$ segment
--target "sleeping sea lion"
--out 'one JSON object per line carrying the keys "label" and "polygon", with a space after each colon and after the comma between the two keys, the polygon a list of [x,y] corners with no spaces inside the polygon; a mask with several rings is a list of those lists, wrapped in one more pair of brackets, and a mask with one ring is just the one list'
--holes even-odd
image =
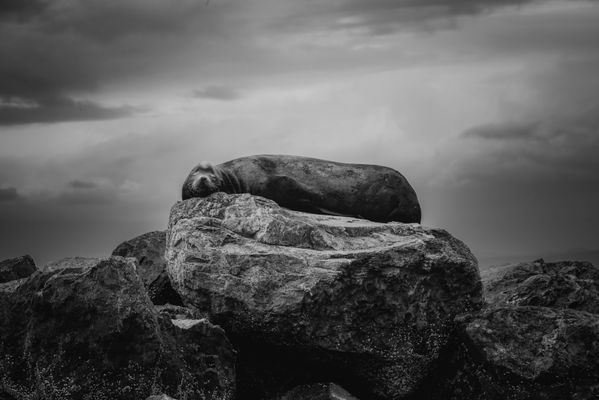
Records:
{"label": "sleeping sea lion", "polygon": [[382,166],[362,164],[349,164],[297,156],[283,155],[256,155],[235,159],[215,166],[208,162],[202,162],[192,169],[183,185],[182,192],[183,200],[194,197],[204,197],[219,191],[227,193],[248,193],[273,200],[281,206],[294,210],[314,213],[357,217],[379,222],[397,221],[407,223],[421,223],[421,209],[415,192],[404,176],[395,170]]}

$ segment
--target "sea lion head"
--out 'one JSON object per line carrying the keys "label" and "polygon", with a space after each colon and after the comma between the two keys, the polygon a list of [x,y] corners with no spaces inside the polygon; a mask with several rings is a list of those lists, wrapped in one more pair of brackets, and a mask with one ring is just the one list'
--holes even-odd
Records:
{"label": "sea lion head", "polygon": [[182,196],[183,200],[195,197],[204,197],[221,190],[223,183],[222,177],[217,168],[216,168],[209,162],[203,161],[192,169],[185,182],[182,189]]}

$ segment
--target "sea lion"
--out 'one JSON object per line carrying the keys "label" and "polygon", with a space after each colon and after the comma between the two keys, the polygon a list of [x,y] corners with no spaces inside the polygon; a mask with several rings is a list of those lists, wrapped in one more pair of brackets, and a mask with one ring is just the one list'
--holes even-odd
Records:
{"label": "sea lion", "polygon": [[194,197],[204,197],[219,191],[227,193],[248,193],[271,199],[283,207],[294,210],[314,213],[357,217],[379,222],[397,221],[407,223],[421,223],[421,209],[415,192],[404,176],[396,170],[384,166],[361,164],[349,164],[297,156],[283,155],[256,155],[235,159],[215,166],[208,162],[202,162],[192,169],[182,187],[182,200]]}

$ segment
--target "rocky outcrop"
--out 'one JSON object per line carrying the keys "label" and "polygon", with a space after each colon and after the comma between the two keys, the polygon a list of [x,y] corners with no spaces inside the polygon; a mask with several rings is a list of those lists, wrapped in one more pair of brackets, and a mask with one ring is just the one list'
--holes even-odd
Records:
{"label": "rocky outcrop", "polygon": [[101,260],[101,258],[93,257],[67,257],[61,259],[50,262],[42,267],[41,270],[45,272],[52,271],[56,271],[64,269],[81,270],[89,269],[93,267],[98,264]]}
{"label": "rocky outcrop", "polygon": [[379,223],[349,218],[309,214],[282,209],[270,200],[249,195],[229,195],[217,193],[207,197],[178,202],[171,210],[167,240],[167,270],[173,285],[185,302],[208,314],[211,321],[223,326],[239,352],[239,398],[263,398],[280,393],[304,382],[337,382],[359,397],[374,399],[397,399],[411,394],[435,368],[448,342],[455,315],[478,308],[481,303],[481,287],[476,261],[466,246],[443,230],[424,228],[417,224]]}
{"label": "rocky outcrop", "polygon": [[27,255],[19,257],[0,261],[0,283],[3,283],[28,277],[35,272],[37,268],[31,256]]}
{"label": "rocky outcrop", "polygon": [[232,399],[234,394],[234,351],[221,329],[204,321],[176,323],[158,313],[151,302],[136,271],[135,260],[116,257],[101,260],[91,267],[74,265],[37,273],[5,290],[11,294],[0,298],[0,398],[45,398],[142,399],[153,393],[164,393],[186,399]]}
{"label": "rocky outcrop", "polygon": [[480,392],[470,394],[467,398],[484,399],[593,399],[599,397],[599,319],[597,315],[568,309],[557,309],[546,307],[527,306],[511,307],[488,308],[479,314],[462,318],[465,347],[469,353],[470,372],[475,372],[477,384],[480,384]]}
{"label": "rocky outcrop", "polygon": [[463,315],[458,318],[460,343],[451,365],[446,366],[446,370],[458,370],[457,374],[444,382],[449,391],[442,394],[436,393],[437,397],[452,399],[468,398],[472,400],[502,399],[577,400],[599,398],[599,317],[597,305],[599,301],[599,269],[586,262],[570,262],[548,263],[538,260],[533,262],[516,264],[484,273],[484,293],[489,305],[480,312]]}
{"label": "rocky outcrop", "polygon": [[358,400],[358,399],[339,386],[333,383],[315,383],[313,384],[307,384],[296,387],[279,397],[277,400]]}
{"label": "rocky outcrop", "polygon": [[495,306],[505,305],[526,306],[540,306],[558,308],[566,308],[594,313],[599,313],[599,269],[587,262],[578,262],[574,261],[546,263],[541,259],[532,262],[520,263],[504,267],[483,275],[484,295],[489,304]]}
{"label": "rocky outcrop", "polygon": [[163,231],[154,231],[146,233],[124,242],[117,246],[112,253],[113,256],[132,257],[136,258],[138,263],[138,272],[144,284],[153,303],[158,305],[167,304],[182,305],[180,297],[172,288],[171,283],[165,270],[166,262],[164,256],[166,244],[166,233]]}

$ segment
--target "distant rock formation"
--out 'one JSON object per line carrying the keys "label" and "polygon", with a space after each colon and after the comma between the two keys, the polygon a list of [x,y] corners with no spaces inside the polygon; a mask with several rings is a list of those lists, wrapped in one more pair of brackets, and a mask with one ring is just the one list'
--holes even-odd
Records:
{"label": "distant rock formation", "polygon": [[3,283],[28,277],[37,270],[35,263],[31,256],[27,255],[19,257],[0,261],[0,283]]}
{"label": "distant rock formation", "polygon": [[161,392],[189,399],[233,399],[235,388],[235,354],[223,330],[204,320],[173,320],[161,316],[154,308],[136,271],[136,265],[132,259],[114,257],[101,260],[91,268],[68,267],[37,273],[13,286],[0,288],[0,398],[38,398],[41,392],[43,398],[62,399],[142,399],[154,393]]}
{"label": "distant rock formation", "polygon": [[138,263],[138,273],[144,284],[153,303],[159,305],[165,304],[182,305],[180,297],[173,289],[165,270],[166,264],[164,256],[166,244],[166,232],[162,231],[155,231],[146,233],[124,242],[117,246],[112,252],[112,256],[132,257],[136,258]]}
{"label": "distant rock formation", "polygon": [[357,396],[370,399],[398,399],[414,393],[422,381],[435,367],[448,342],[455,315],[479,308],[482,302],[481,287],[476,261],[466,246],[443,230],[422,228],[419,224],[377,223],[365,220],[303,213],[284,209],[272,201],[247,194],[235,195],[217,193],[205,198],[194,198],[175,204],[171,211],[167,241],[167,270],[173,285],[185,302],[207,313],[210,319],[224,328],[239,352],[238,387],[241,399],[264,398],[304,382],[332,381],[338,383]]}

